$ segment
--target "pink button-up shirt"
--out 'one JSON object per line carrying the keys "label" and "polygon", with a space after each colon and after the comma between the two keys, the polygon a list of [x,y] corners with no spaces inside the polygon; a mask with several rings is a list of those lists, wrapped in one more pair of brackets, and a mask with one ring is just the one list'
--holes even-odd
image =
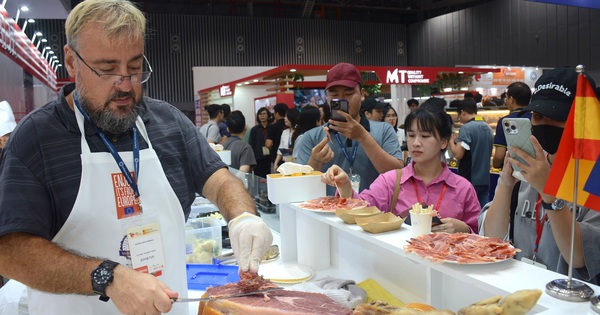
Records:
{"label": "pink button-up shirt", "polygon": [[[417,190],[422,202],[435,207],[440,202],[439,213],[441,218],[451,217],[463,221],[470,227],[472,233],[478,233],[478,224],[477,219],[481,209],[475,190],[471,183],[464,178],[454,173],[444,163],[442,173],[427,185],[420,179],[415,176],[412,162],[402,169],[401,188],[393,213],[397,215],[418,202]],[[354,198],[359,198],[365,200],[382,211],[389,212],[391,205],[396,179],[396,170],[392,170],[378,176],[368,189],[363,190],[360,194],[354,193]],[[440,197],[445,183],[446,188],[440,201]]]}

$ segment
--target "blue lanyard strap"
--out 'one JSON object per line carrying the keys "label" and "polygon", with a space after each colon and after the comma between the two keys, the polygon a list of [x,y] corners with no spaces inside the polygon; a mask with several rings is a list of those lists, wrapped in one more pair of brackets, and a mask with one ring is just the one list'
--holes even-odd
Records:
{"label": "blue lanyard strap", "polygon": [[134,124],[132,129],[133,135],[133,152],[134,172],[135,180],[132,176],[113,144],[108,139],[104,133],[92,122],[89,116],[82,107],[78,100],[77,93],[75,90],[73,99],[76,106],[87,121],[92,125],[115,160],[125,178],[130,186],[133,190],[136,198],[140,197],[139,189],[138,189],[136,181],[138,177],[139,169],[139,144],[137,130]]}
{"label": "blue lanyard strap", "polygon": [[352,157],[349,156],[345,146],[341,139],[338,132],[337,134],[336,132],[335,136],[337,140],[338,144],[339,144],[346,159],[349,163],[350,172],[352,173],[352,170],[353,166],[356,156],[359,145],[358,140],[356,143],[353,147]]}

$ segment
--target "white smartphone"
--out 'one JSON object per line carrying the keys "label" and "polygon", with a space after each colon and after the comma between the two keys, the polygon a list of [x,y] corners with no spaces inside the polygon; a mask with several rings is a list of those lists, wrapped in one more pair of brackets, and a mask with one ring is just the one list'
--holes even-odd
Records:
{"label": "white smartphone", "polygon": [[[535,150],[530,139],[532,127],[531,122],[528,118],[503,118],[502,125],[507,144],[507,148],[511,157],[526,165],[528,163],[520,157],[510,151],[508,147],[513,146],[517,147],[524,151],[534,158],[536,157]],[[525,180],[520,173],[521,169],[513,165],[514,173],[513,171],[513,176],[521,180]]]}

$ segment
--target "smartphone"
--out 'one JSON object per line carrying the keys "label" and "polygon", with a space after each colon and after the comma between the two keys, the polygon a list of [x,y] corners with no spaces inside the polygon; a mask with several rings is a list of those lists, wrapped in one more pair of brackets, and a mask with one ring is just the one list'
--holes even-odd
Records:
{"label": "smartphone", "polygon": [[338,112],[342,111],[346,113],[350,112],[349,111],[349,104],[347,100],[343,99],[332,99],[330,106],[331,110],[331,119],[338,121],[342,121],[344,122],[346,121],[345,117]]}
{"label": "smartphone", "polygon": [[[528,118],[504,118],[502,122],[508,150],[508,147],[513,146],[517,147],[524,151],[531,156],[535,158],[535,150],[530,139],[532,127],[531,122]],[[512,175],[519,179],[524,180],[524,178],[520,175],[521,169],[513,165],[514,171]],[[523,159],[509,151],[510,156],[522,163],[527,164]]]}

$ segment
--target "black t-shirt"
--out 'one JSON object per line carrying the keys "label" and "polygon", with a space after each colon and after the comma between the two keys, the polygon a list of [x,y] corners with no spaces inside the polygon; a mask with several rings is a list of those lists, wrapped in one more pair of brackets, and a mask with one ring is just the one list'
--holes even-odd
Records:
{"label": "black t-shirt", "polygon": [[271,161],[274,162],[277,154],[277,151],[279,147],[281,139],[281,134],[286,128],[284,119],[281,119],[268,126],[267,135],[267,139],[273,140],[273,145],[271,149],[270,155],[271,157]]}

